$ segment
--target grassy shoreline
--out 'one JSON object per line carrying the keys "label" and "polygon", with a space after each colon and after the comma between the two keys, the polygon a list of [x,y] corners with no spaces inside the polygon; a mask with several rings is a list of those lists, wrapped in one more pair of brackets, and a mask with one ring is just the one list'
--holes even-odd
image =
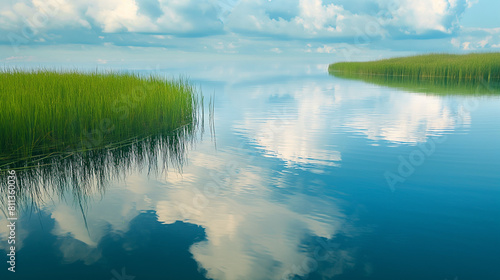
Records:
{"label": "grassy shoreline", "polygon": [[0,72],[0,131],[4,131],[0,137],[0,162],[7,162],[15,158],[27,158],[61,151],[76,150],[87,150],[104,146],[108,144],[160,132],[172,132],[196,121],[197,115],[196,109],[199,104],[198,96],[194,88],[184,80],[169,81],[155,76],[141,77],[135,74],[60,72],[42,70],[27,72],[11,70]]}
{"label": "grassy shoreline", "polygon": [[343,62],[331,64],[328,69],[331,74],[339,73],[348,74],[360,74],[370,76],[403,77],[411,77],[414,79],[439,79],[455,81],[458,83],[477,82],[494,82],[500,80],[500,53],[475,53],[463,55],[443,54],[433,54],[394,58],[375,61],[363,62]]}

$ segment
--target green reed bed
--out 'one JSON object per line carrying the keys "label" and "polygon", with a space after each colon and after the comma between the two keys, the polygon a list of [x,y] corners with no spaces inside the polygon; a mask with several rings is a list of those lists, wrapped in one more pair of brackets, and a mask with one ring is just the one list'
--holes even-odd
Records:
{"label": "green reed bed", "polygon": [[443,54],[435,54],[396,58],[367,62],[342,62],[329,65],[329,72],[333,74],[340,72],[351,74],[356,74],[393,77],[400,76],[410,76],[414,78],[433,78],[453,81],[457,84],[471,82],[484,82],[488,83],[500,80],[500,53],[475,53],[463,55]]}
{"label": "green reed bed", "polygon": [[145,136],[159,132],[172,132],[196,121],[199,102],[195,89],[184,80],[167,80],[154,76],[142,77],[135,74],[107,73],[56,72],[44,70],[27,72],[14,70],[0,71],[0,168],[11,165],[10,162],[21,158],[34,160],[41,159],[55,153],[97,149],[109,144]]}

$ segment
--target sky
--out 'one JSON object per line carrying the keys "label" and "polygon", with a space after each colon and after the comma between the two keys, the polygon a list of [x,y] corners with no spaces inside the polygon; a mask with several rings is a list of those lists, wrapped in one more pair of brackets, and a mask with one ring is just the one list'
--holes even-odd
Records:
{"label": "sky", "polygon": [[[500,21],[497,14],[500,9],[500,0],[401,0],[397,1],[373,0],[113,0],[0,0],[0,61],[6,62],[30,59],[44,53],[56,52],[51,55],[57,60],[57,53],[70,52],[72,56],[83,50],[106,53],[129,52],[137,51],[154,53],[171,52],[218,55],[237,54],[255,56],[335,56],[347,60],[402,53],[500,51]],[[101,59],[102,64],[108,60]]]}

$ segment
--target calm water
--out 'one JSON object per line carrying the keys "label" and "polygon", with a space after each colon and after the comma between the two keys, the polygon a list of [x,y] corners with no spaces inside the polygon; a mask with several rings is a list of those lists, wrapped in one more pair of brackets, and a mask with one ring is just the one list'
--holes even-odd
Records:
{"label": "calm water", "polygon": [[[441,96],[412,92],[332,77],[327,74],[327,65],[269,63],[258,64],[233,64],[216,67],[162,68],[160,72],[186,74],[203,92],[207,103],[204,134],[199,133],[198,140],[185,151],[181,166],[171,166],[166,172],[155,175],[145,169],[129,168],[118,178],[113,179],[104,190],[89,190],[76,196],[71,189],[64,192],[45,188],[33,202],[28,200],[17,224],[16,274],[8,272],[6,263],[8,224],[4,216],[0,216],[0,250],[3,260],[1,279],[218,279],[450,279],[500,279],[500,157],[500,96]],[[208,105],[210,97],[215,98],[212,130]]]}

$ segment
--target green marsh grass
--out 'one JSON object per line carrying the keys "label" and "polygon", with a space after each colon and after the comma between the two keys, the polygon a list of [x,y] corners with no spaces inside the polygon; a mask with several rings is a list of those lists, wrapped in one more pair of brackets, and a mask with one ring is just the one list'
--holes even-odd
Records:
{"label": "green marsh grass", "polygon": [[141,77],[135,74],[105,73],[85,73],[73,72],[61,73],[50,71],[37,71],[25,72],[13,70],[0,72],[0,129],[2,133],[0,139],[0,162],[15,158],[25,158],[67,150],[96,148],[106,144],[146,135],[158,131],[172,131],[195,121],[198,98],[194,88],[187,82],[182,80],[170,81],[155,76]]}
{"label": "green marsh grass", "polygon": [[443,54],[434,54],[394,58],[368,62],[342,62],[329,65],[329,72],[344,72],[356,74],[394,76],[409,76],[423,78],[442,78],[460,81],[479,81],[483,80],[488,82],[500,80],[500,53],[474,53],[465,55]]}
{"label": "green marsh grass", "polygon": [[417,89],[424,92],[443,93],[458,93],[467,94],[498,93],[500,80],[500,53],[474,53],[465,55],[443,54],[434,54],[395,58],[365,62],[342,62],[329,65],[329,73],[339,77],[362,80],[378,84],[398,87],[413,90]]}
{"label": "green marsh grass", "polygon": [[17,170],[19,205],[35,205],[54,195],[63,196],[70,193],[80,204],[93,194],[103,192],[110,180],[123,178],[128,171],[146,169],[148,174],[162,171],[170,165],[180,169],[184,162],[188,145],[193,144],[199,127],[200,109],[203,99],[186,80],[168,80],[154,76],[143,77],[135,74],[38,71],[25,72],[13,70],[0,72],[0,175],[0,204],[5,204],[5,170]]}

